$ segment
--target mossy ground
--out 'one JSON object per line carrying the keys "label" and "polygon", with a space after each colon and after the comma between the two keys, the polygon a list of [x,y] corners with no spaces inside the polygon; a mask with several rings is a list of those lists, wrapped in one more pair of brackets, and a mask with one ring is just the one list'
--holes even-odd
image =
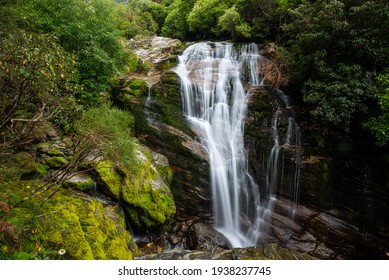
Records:
{"label": "mossy ground", "polygon": [[[89,195],[73,189],[64,189],[59,185],[48,183],[46,175],[39,172],[39,165],[35,161],[34,154],[24,152],[1,160],[0,169],[0,223],[4,227],[0,227],[0,259],[132,259],[137,253],[137,247],[126,227],[123,213],[118,205],[105,205]],[[61,248],[67,252],[62,256],[57,253]]]}

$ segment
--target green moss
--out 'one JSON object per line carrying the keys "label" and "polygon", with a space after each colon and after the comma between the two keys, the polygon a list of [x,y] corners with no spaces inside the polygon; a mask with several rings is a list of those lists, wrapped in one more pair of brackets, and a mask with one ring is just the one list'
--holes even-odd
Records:
{"label": "green moss", "polygon": [[165,227],[170,223],[176,211],[174,201],[170,190],[161,176],[146,157],[142,157],[142,168],[136,173],[130,174],[123,189],[122,198],[124,202],[126,202],[125,206],[133,223],[139,228],[145,227],[150,228]]}
{"label": "green moss", "polygon": [[171,69],[177,65],[177,57],[173,56],[172,57],[157,64],[156,67],[161,70]]}
{"label": "green moss", "polygon": [[46,154],[50,156],[59,156],[59,157],[63,156],[63,154],[58,148],[54,147],[50,148],[50,149],[46,151]]}
{"label": "green moss", "polygon": [[123,89],[123,91],[129,94],[134,96],[139,97],[143,95],[146,95],[148,90],[148,86],[146,82],[143,80],[133,79],[135,80],[131,80],[124,84]]}
{"label": "green moss", "polygon": [[122,182],[123,180],[122,176],[118,173],[114,166],[114,163],[109,161],[99,161],[94,163],[94,167],[98,175],[98,182],[106,187],[111,194],[117,199],[119,199],[122,186]]}
{"label": "green moss", "polygon": [[158,171],[164,179],[166,183],[170,184],[170,181],[171,183],[173,177],[173,173],[171,167],[169,166],[156,165],[156,167]]}
{"label": "green moss", "polygon": [[37,165],[37,169],[39,174],[42,175],[46,174],[46,173],[49,168],[49,166],[44,164],[38,163]]}
{"label": "green moss", "polygon": [[[112,218],[112,213],[108,214],[102,203],[86,195],[72,191],[60,191],[46,206],[49,214],[41,224],[42,231],[44,232],[48,242],[57,248],[62,248],[66,250],[68,258],[73,259],[132,259],[137,250],[131,251],[128,245],[134,242],[128,232],[123,229],[124,219],[122,215],[119,222]],[[131,247],[136,249],[136,245],[132,244]]]}
{"label": "green moss", "polygon": [[58,169],[68,164],[68,161],[63,157],[58,156],[54,156],[47,159],[46,162],[50,168],[57,169]]}
{"label": "green moss", "polygon": [[83,192],[88,192],[92,190],[93,186],[93,182],[92,178],[88,175],[84,173],[80,173],[80,174],[75,175],[68,180],[63,183],[61,187],[75,189],[79,190]]}
{"label": "green moss", "polygon": [[8,169],[12,169],[9,171],[24,180],[27,180],[32,179],[36,177],[40,174],[40,171],[32,155],[26,152],[20,152],[13,156],[8,160],[6,165]]}

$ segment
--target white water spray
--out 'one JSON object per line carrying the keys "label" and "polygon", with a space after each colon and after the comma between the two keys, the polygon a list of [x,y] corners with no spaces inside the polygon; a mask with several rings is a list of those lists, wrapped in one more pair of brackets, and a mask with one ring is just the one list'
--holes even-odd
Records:
{"label": "white water spray", "polygon": [[181,77],[181,92],[185,116],[187,117],[192,128],[200,138],[209,154],[215,228],[226,236],[234,247],[245,247],[255,245],[258,241],[261,222],[266,212],[260,205],[259,192],[258,187],[249,174],[243,136],[244,132],[244,121],[247,111],[248,96],[244,88],[244,82],[251,87],[260,85],[261,81],[258,74],[260,57],[256,44],[243,45],[240,49],[235,49],[231,43],[198,43],[189,47],[180,57],[176,72]]}

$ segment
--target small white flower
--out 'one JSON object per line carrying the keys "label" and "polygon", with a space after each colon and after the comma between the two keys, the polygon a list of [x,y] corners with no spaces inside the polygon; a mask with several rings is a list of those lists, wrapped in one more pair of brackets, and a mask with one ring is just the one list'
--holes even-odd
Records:
{"label": "small white flower", "polygon": [[66,252],[66,250],[64,249],[60,249],[58,252],[59,255],[64,255]]}

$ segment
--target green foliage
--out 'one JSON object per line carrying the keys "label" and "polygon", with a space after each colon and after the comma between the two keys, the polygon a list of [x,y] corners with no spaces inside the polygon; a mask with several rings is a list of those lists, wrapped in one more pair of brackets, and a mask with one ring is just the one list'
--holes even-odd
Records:
{"label": "green foliage", "polygon": [[380,82],[381,86],[379,93],[375,95],[377,99],[380,111],[380,115],[370,118],[366,124],[365,122],[365,127],[369,128],[371,132],[374,136],[376,138],[376,142],[378,146],[383,146],[389,142],[389,74],[383,74],[378,76],[378,81]]}
{"label": "green foliage", "polygon": [[366,111],[368,102],[376,91],[377,83],[374,77],[376,72],[386,65],[389,58],[389,49],[387,45],[389,38],[389,28],[388,24],[389,8],[383,4],[383,1],[350,1],[327,0],[325,1],[305,2],[290,11],[292,21],[284,26],[284,30],[289,37],[288,45],[291,59],[291,79],[292,83],[301,85],[304,101],[311,103],[315,106],[313,113],[324,121],[337,125],[341,124],[347,130],[350,126],[355,113]]}
{"label": "green foliage", "polygon": [[178,38],[182,40],[186,38],[191,36],[189,29],[189,25],[187,21],[187,18],[194,5],[195,0],[183,1],[185,0],[175,0],[168,9],[168,13],[163,26],[162,31],[162,36],[168,36]]}
{"label": "green foliage", "polygon": [[275,38],[279,32],[279,26],[283,19],[284,14],[279,8],[279,1],[275,0],[237,0],[237,8],[242,18],[250,28],[252,37],[260,41],[271,38]]}
{"label": "green foliage", "polygon": [[128,72],[135,72],[137,70],[139,62],[139,56],[134,53],[133,51],[129,51],[129,59],[128,68]]}
{"label": "green foliage", "polygon": [[34,127],[40,122],[50,120],[62,127],[67,127],[75,115],[76,109],[73,96],[77,89],[73,82],[77,73],[74,64],[73,57],[57,44],[57,40],[49,35],[38,35],[14,28],[12,34],[6,35],[0,42],[0,90],[1,94],[0,101],[0,132],[6,144],[22,142],[29,138]]}
{"label": "green foliage", "polygon": [[341,125],[347,129],[350,127],[354,113],[367,112],[367,100],[372,97],[376,89],[373,79],[373,74],[368,72],[363,71],[359,65],[353,65],[349,66],[344,64],[339,64],[332,68],[322,65],[318,70],[315,79],[311,79],[304,83],[302,92],[304,95],[304,101],[309,103],[316,104],[316,108],[312,112],[314,116],[317,116],[326,121],[337,125]]}
{"label": "green foliage", "polygon": [[133,38],[145,36],[155,35],[161,31],[166,15],[166,11],[164,6],[158,3],[148,0],[132,0],[125,4],[119,5],[119,13],[122,20],[121,21],[120,27],[125,33],[128,38]]}
{"label": "green foliage", "polygon": [[127,112],[112,107],[108,104],[103,104],[98,107],[89,108],[85,113],[79,124],[79,130],[90,140],[101,146],[105,158],[117,162],[123,163],[128,165],[132,165],[136,163],[136,160],[134,154],[134,147],[132,135],[133,117]]}
{"label": "green foliage", "polygon": [[224,31],[225,31],[229,32],[232,38],[234,39],[239,35],[248,38],[251,36],[250,32],[250,28],[247,24],[242,22],[242,18],[237,10],[235,5],[230,8],[225,10],[224,14],[218,18],[218,26]]}
{"label": "green foliage", "polygon": [[219,33],[220,31],[217,25],[218,19],[220,17],[224,14],[224,12],[230,5],[232,1],[230,0],[225,0],[221,1],[217,0],[197,0],[188,16],[187,20],[189,25],[189,30],[198,34],[198,37],[205,37],[209,36],[213,33]]}
{"label": "green foliage", "polygon": [[122,71],[127,63],[127,55],[120,40],[121,33],[118,30],[119,20],[118,12],[114,0],[92,0],[88,1],[68,0],[33,0],[31,1],[20,1],[24,4],[13,8],[18,11],[19,16],[16,21],[17,25],[37,33],[50,33],[57,37],[61,46],[67,51],[75,55],[76,66],[78,70],[78,82],[83,85],[84,91],[77,95],[78,100],[83,103],[89,103],[99,92],[108,88],[109,80],[115,75]]}
{"label": "green foliage", "polygon": [[148,87],[147,83],[143,80],[133,80],[128,86],[128,93],[137,97],[141,96],[142,95],[147,92],[148,88]]}

